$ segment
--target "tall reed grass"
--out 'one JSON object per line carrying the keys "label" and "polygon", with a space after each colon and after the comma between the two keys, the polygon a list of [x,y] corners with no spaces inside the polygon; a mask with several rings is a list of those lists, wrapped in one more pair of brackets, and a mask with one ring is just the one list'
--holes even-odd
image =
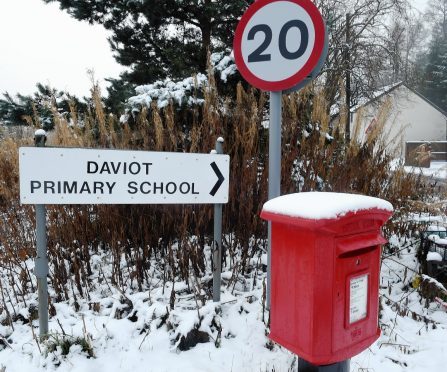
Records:
{"label": "tall reed grass", "polygon": [[[154,103],[150,108],[143,108],[139,116],[128,123],[120,123],[116,116],[105,112],[97,86],[93,88],[92,106],[81,123],[73,107],[71,118],[56,117],[55,127],[48,142],[48,146],[130,149],[148,151],[177,151],[210,153],[219,135],[225,139],[224,150],[230,157],[230,198],[224,209],[223,221],[225,260],[236,275],[244,275],[250,268],[250,259],[265,252],[266,224],[258,216],[267,197],[268,165],[268,102],[266,93],[237,86],[234,100],[219,96],[213,85],[204,92],[205,105],[180,109],[171,105],[159,110]],[[48,205],[47,209],[48,231],[48,251],[51,269],[49,277],[55,292],[54,301],[67,300],[75,292],[81,296],[89,296],[92,255],[99,250],[107,250],[112,258],[113,271],[112,283],[121,287],[131,285],[122,277],[125,270],[141,291],[147,285],[152,257],[166,266],[166,274],[171,280],[186,279],[193,273],[198,277],[203,276],[206,267],[204,247],[212,241],[212,207],[205,205],[60,205]],[[386,228],[388,233],[407,234],[413,229],[408,214],[425,208],[419,201],[429,199],[432,191],[420,177],[404,172],[402,166],[393,166],[394,155],[382,137],[380,128],[387,116],[387,106],[383,106],[376,132],[362,143],[354,139],[346,144],[342,128],[343,116],[331,121],[323,95],[314,89],[310,88],[283,97],[281,193],[316,190],[361,193],[389,200],[396,208],[395,216]],[[32,143],[32,139],[21,141],[7,139],[0,142],[0,265],[10,271],[9,281],[18,271],[23,281],[13,283],[14,296],[25,301],[25,294],[35,289],[35,280],[23,262],[35,254],[34,215],[33,207],[19,205],[18,146]]]}

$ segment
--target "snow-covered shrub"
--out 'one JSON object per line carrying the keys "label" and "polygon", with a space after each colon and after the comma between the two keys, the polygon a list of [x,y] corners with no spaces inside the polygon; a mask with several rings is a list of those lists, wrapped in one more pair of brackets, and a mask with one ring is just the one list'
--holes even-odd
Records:
{"label": "snow-covered shrub", "polygon": [[121,117],[121,122],[126,122],[132,116],[134,117],[140,113],[143,108],[152,109],[154,102],[159,110],[171,104],[178,108],[190,108],[197,105],[203,105],[205,101],[203,92],[209,89],[213,89],[213,82],[209,82],[209,75],[212,74],[212,78],[217,80],[216,84],[227,84],[230,77],[236,74],[237,70],[232,54],[226,54],[222,52],[210,54],[210,70],[207,75],[200,72],[193,76],[181,80],[175,81],[169,78],[149,84],[136,87],[135,91],[136,95],[129,98],[127,102],[128,109]]}

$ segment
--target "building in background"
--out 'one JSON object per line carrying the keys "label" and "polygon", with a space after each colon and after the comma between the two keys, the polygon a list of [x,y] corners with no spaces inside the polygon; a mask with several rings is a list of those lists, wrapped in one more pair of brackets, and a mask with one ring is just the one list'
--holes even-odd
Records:
{"label": "building in background", "polygon": [[[411,145],[407,148],[407,143],[417,143],[418,145],[430,143],[434,147],[436,142],[445,142],[447,138],[447,113],[442,110],[419,93],[402,82],[392,85],[376,93],[374,98],[358,105],[352,110],[351,121],[351,134],[363,143],[379,126],[383,128],[382,137],[390,148],[396,149],[398,155],[403,159],[410,150]],[[436,160],[437,155],[444,158],[443,151],[434,151],[433,156]]]}

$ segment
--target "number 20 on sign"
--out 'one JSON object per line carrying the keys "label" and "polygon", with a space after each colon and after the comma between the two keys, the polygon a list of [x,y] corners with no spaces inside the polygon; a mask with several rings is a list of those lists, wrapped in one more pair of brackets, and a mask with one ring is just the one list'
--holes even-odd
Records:
{"label": "number 20 on sign", "polygon": [[236,64],[241,74],[249,83],[258,88],[270,91],[279,91],[288,89],[294,86],[309,75],[317,64],[324,48],[325,30],[324,22],[320,13],[314,4],[309,0],[258,0],[249,7],[242,17],[236,29],[234,44],[234,53]]}

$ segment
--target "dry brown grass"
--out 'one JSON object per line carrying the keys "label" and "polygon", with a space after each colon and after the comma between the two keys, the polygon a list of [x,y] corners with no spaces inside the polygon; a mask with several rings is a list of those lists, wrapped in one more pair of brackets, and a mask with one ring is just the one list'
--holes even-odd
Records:
{"label": "dry brown grass", "polygon": [[[248,268],[248,260],[264,248],[252,243],[252,238],[266,238],[266,225],[258,216],[267,197],[268,161],[268,131],[263,126],[266,116],[267,94],[251,89],[245,91],[239,84],[234,101],[219,97],[214,87],[205,92],[205,105],[179,111],[172,105],[160,110],[154,105],[149,109],[142,110],[141,115],[132,123],[120,124],[117,118],[104,112],[98,89],[93,89],[93,107],[81,124],[72,109],[71,125],[63,118],[57,118],[49,146],[114,148],[153,151],[177,151],[209,153],[219,135],[225,138],[224,152],[230,154],[230,200],[224,207],[224,225],[226,258],[231,260],[233,272],[243,274]],[[73,286],[80,295],[88,293],[92,252],[100,248],[109,250],[113,261],[113,282],[124,287],[121,263],[124,256],[131,277],[140,289],[144,288],[149,275],[150,258],[154,257],[165,264],[167,277],[185,279],[193,272],[198,276],[205,272],[204,247],[212,235],[212,207],[199,205],[130,205],[101,205],[67,206],[48,206],[48,251],[52,269],[50,277],[58,301],[68,299],[73,293]],[[391,162],[394,156],[385,145],[379,131],[371,136],[365,144],[354,140],[346,145],[341,125],[331,123],[323,96],[310,89],[306,90],[283,97],[282,164],[282,193],[315,190],[362,193],[387,199],[396,207],[395,219],[387,226],[389,232],[406,233],[412,228],[405,217],[412,211],[419,211],[424,208],[412,201],[424,200],[431,191],[419,177],[403,172],[402,167],[391,172]],[[34,254],[33,207],[19,205],[18,184],[18,147],[22,144],[9,139],[0,143],[0,244],[3,248],[0,257],[0,266],[23,271],[23,283],[16,283],[17,297],[34,287],[35,280],[26,270],[22,261]],[[386,119],[386,105],[380,118]],[[173,250],[174,242],[178,248]]]}

